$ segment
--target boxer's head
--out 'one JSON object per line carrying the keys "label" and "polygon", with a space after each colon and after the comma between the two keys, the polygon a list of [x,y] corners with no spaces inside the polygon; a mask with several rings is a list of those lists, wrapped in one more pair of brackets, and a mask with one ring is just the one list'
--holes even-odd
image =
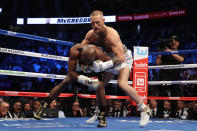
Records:
{"label": "boxer's head", "polygon": [[92,28],[96,34],[99,34],[105,31],[104,24],[105,18],[104,20],[103,13],[104,12],[97,10],[93,11],[90,15],[91,23]]}
{"label": "boxer's head", "polygon": [[80,63],[84,65],[92,65],[93,63],[96,59],[96,55],[95,51],[91,46],[87,45],[88,46],[83,46],[81,50]]}

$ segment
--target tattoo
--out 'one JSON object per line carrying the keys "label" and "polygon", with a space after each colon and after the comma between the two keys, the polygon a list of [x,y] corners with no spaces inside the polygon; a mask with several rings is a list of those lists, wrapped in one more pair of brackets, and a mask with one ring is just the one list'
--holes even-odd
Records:
{"label": "tattoo", "polygon": [[115,56],[112,60],[115,67],[116,66],[120,64],[121,64],[121,62],[120,58],[116,56],[116,58]]}

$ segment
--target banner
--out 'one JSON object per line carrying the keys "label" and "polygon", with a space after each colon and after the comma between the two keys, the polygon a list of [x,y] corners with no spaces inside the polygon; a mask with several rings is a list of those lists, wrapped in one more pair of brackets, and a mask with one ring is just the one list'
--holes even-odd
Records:
{"label": "banner", "polygon": [[165,18],[179,16],[185,16],[186,14],[186,10],[184,9],[179,9],[175,10],[168,11],[154,12],[146,13],[138,14],[134,14],[128,15],[116,16],[116,20],[117,22],[122,21],[130,21],[141,20],[152,19]]}
{"label": "banner", "polygon": [[[90,17],[67,17],[65,18],[27,18],[27,24],[87,24],[91,23],[90,21]],[[105,22],[116,22],[116,16],[112,15],[113,16],[104,16],[105,20]]]}
{"label": "banner", "polygon": [[[104,15],[105,21],[106,22],[111,22],[128,21],[142,20],[153,19],[166,18],[180,16],[185,16],[186,14],[186,9],[178,9],[176,10],[172,10],[156,12],[150,12],[138,14],[121,15],[115,16],[117,15],[105,16]],[[17,23],[18,25],[31,24],[89,24],[90,22],[90,17],[60,17],[56,18],[17,18]]]}
{"label": "banner", "polygon": [[134,48],[134,55],[133,72],[133,86],[136,90],[145,103],[147,104],[148,87],[148,47],[144,47],[136,46]]}

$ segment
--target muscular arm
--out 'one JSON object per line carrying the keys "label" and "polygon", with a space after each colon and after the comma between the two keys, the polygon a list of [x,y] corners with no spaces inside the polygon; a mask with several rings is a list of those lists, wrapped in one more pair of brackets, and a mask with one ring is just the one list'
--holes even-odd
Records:
{"label": "muscular arm", "polygon": [[[111,30],[113,31],[109,33],[111,33],[110,36],[107,36],[107,45],[108,43],[107,47],[111,49],[111,52],[116,56],[111,59],[113,60],[109,59],[111,60],[106,60],[105,62],[101,62],[105,60],[100,61],[96,61],[93,63],[93,67],[95,72],[100,72],[105,70],[116,66],[125,61],[125,59],[123,45],[118,34],[115,30]],[[106,59],[108,59],[107,57]]]}
{"label": "muscular arm", "polygon": [[103,62],[111,60],[111,56],[110,58],[105,52],[104,54],[103,50],[96,46],[94,46],[94,49],[96,53],[96,59],[99,60],[103,61]]}
{"label": "muscular arm", "polygon": [[49,96],[48,95],[49,100],[53,100],[57,98],[62,91],[63,90],[68,87],[69,84],[74,80],[76,80],[76,82],[79,75],[76,71],[75,73],[75,69],[77,64],[77,58],[76,60],[78,53],[77,55],[77,51],[75,49],[77,48],[73,47],[72,46],[70,53],[70,55],[68,63],[68,76],[60,83],[51,90]]}
{"label": "muscular arm", "polygon": [[77,81],[77,79],[79,75],[76,71],[75,71],[77,66],[77,62],[78,52],[74,46],[72,49],[71,47],[70,54],[68,64],[68,73],[69,75],[72,79]]}
{"label": "muscular arm", "polygon": [[112,50],[115,55],[115,56],[112,60],[115,66],[125,61],[124,52],[124,51],[121,40],[120,39],[119,34],[115,31],[113,31],[112,35],[109,40],[110,44]]}

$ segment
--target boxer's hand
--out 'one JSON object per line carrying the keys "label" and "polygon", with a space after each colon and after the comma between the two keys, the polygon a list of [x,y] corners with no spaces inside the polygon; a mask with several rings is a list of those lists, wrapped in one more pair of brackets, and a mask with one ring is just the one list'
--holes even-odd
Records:
{"label": "boxer's hand", "polygon": [[99,79],[95,77],[93,77],[89,78],[86,82],[86,85],[91,88],[95,90],[97,90],[97,89],[99,86]]}
{"label": "boxer's hand", "polygon": [[100,60],[96,60],[98,61],[94,61],[93,64],[93,68],[94,72],[101,72],[105,70],[113,67],[113,61],[111,60],[104,62]]}
{"label": "boxer's hand", "polygon": [[95,89],[93,90],[97,90],[97,89],[99,86],[99,79],[95,77],[90,77],[92,78],[83,75],[79,75],[78,78],[78,82],[89,87],[90,88]]}

